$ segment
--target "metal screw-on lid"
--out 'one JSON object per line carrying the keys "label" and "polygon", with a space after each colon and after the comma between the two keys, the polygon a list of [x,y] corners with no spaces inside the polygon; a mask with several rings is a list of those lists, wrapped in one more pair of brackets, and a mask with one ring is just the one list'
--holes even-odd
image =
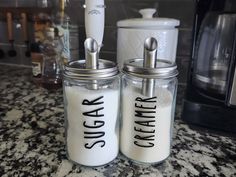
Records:
{"label": "metal screw-on lid", "polygon": [[65,66],[64,75],[66,77],[77,79],[91,80],[98,79],[106,79],[110,77],[112,77],[118,74],[118,66],[113,62],[105,60],[99,59],[98,46],[97,42],[93,39],[91,38],[87,38],[84,43],[85,49],[85,60],[72,61]]}
{"label": "metal screw-on lid", "polygon": [[[147,79],[153,79],[157,78],[158,79],[162,79],[169,78],[177,76],[178,73],[176,64],[169,61],[163,60],[158,60],[156,56],[157,56],[157,49],[158,43],[156,39],[152,37],[145,39],[144,46],[144,58],[142,59],[135,59],[127,60],[124,64],[123,72],[130,75]],[[148,83],[150,89],[151,88],[153,84]],[[144,85],[146,84],[145,82]]]}
{"label": "metal screw-on lid", "polygon": [[65,66],[64,75],[66,77],[74,79],[88,80],[101,79],[106,79],[110,77],[116,76],[118,73],[118,69],[117,65],[113,62],[105,60],[99,59],[98,62],[99,63],[97,69],[87,69],[86,66],[86,60],[82,60],[72,61],[70,62]]}
{"label": "metal screw-on lid", "polygon": [[[156,39],[152,37],[145,39],[144,46],[144,58],[142,59],[134,59],[128,60],[124,63],[124,67],[123,69],[124,73],[134,76],[143,78],[148,79],[153,79],[157,78],[158,79],[162,79],[169,78],[177,76],[178,73],[176,64],[169,61],[163,60],[158,60],[156,59],[157,53],[157,49],[158,43]],[[148,88],[152,88],[153,83],[144,83],[143,86],[146,87],[145,84],[148,85]],[[145,93],[148,95],[150,94]]]}
{"label": "metal screw-on lid", "polygon": [[169,61],[163,60],[156,60],[156,67],[154,68],[149,68],[143,67],[143,60],[145,59],[130,59],[132,60],[127,60],[124,64],[123,72],[129,75],[130,75],[143,78],[152,78],[163,79],[170,78],[174,77],[178,75],[177,65],[176,64]]}

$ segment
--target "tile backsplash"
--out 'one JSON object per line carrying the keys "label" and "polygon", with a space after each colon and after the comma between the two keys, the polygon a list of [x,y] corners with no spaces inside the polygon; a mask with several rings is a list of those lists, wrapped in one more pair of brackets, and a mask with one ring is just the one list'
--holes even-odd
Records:
{"label": "tile backsplash", "polygon": [[[106,7],[105,14],[106,12],[105,21],[104,46],[101,51],[101,57],[107,59],[115,61],[116,59],[116,47],[117,29],[116,25],[117,21],[124,19],[131,18],[140,18],[141,16],[138,11],[144,8],[156,8],[158,12],[154,16],[166,17],[179,19],[181,23],[179,27],[179,34],[177,56],[177,62],[179,69],[180,73],[179,78],[180,83],[185,83],[187,75],[187,69],[189,62],[191,53],[192,33],[194,14],[195,4],[195,0],[105,0]],[[83,58],[84,54],[83,43],[85,39],[84,16],[84,10],[83,8],[84,0],[69,0],[69,3],[66,9],[67,13],[70,17],[73,24],[77,24],[79,27],[79,47],[80,57]],[[11,63],[23,65],[30,65],[30,59],[24,56],[25,50],[24,41],[22,40],[21,29],[16,27],[20,20],[16,18],[14,21],[15,22],[14,27],[15,47],[18,54],[16,58],[11,58],[7,56],[3,59],[0,59],[0,63]],[[5,18],[0,16],[0,48],[7,52],[10,47],[8,43]],[[7,7],[7,2],[11,1],[13,5],[18,0],[4,0],[0,2],[0,7]],[[33,0],[21,0],[21,6],[23,6],[29,2],[32,4]],[[33,36],[33,30],[31,22],[29,25],[31,40]],[[51,4],[55,4],[55,0],[52,0]],[[38,0],[34,0],[36,4]]]}

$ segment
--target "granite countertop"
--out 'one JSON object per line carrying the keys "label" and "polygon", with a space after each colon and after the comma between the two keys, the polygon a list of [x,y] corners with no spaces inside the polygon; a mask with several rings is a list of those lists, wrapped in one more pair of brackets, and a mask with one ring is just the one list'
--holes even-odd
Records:
{"label": "granite countertop", "polygon": [[157,177],[162,176],[173,177],[177,176],[182,177],[186,177],[199,176],[204,177],[209,176],[232,177],[236,177],[236,138],[232,136],[226,136],[213,133],[203,129],[192,129],[180,120],[181,101],[183,92],[183,86],[179,87],[178,101],[177,106],[172,152],[169,158],[161,164],[155,165],[136,164],[120,154],[114,161],[101,167],[91,168],[72,164],[67,160],[65,151],[63,98],[61,89],[54,91],[48,91],[42,88],[35,86],[30,80],[30,69],[25,68],[0,65],[0,99],[0,176],[5,177],[9,176],[30,177],[36,176],[45,177],[50,176],[61,177],[65,176],[70,177],[135,177]]}

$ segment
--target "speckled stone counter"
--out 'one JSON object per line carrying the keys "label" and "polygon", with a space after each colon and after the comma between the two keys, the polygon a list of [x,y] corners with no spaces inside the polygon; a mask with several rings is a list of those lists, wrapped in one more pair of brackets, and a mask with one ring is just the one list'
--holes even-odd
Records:
{"label": "speckled stone counter", "polygon": [[64,116],[62,90],[50,91],[35,86],[30,80],[30,69],[0,65],[0,143],[0,176],[5,177],[11,177],[15,176],[24,177],[31,177],[35,176],[44,177],[50,176],[61,177],[65,176],[70,177],[155,177],[163,176],[172,177],[178,176],[181,177],[188,177],[197,176],[204,177],[208,176],[231,177],[236,177],[236,138],[232,136],[226,136],[217,134],[201,129],[192,129],[179,119],[183,89],[180,85],[179,91],[174,132],[173,146],[171,155],[164,163],[157,165],[152,165],[136,164],[129,160],[121,154],[112,162],[104,166],[94,168],[90,168],[72,164],[67,160],[65,151],[64,124]]}

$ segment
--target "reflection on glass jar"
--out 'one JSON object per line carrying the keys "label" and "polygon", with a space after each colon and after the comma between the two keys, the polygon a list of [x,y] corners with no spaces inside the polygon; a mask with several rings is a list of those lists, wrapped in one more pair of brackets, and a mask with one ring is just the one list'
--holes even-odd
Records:
{"label": "reflection on glass jar", "polygon": [[135,161],[147,163],[159,163],[166,159],[170,154],[175,106],[176,101],[177,79],[176,77],[178,73],[176,64],[169,61],[156,59],[157,53],[157,42],[155,38],[146,38],[144,45],[144,59],[132,59],[125,62],[123,70],[124,74],[122,78],[122,90],[121,107],[122,113],[121,136],[120,148],[122,153],[129,158]]}
{"label": "reflection on glass jar", "polygon": [[118,120],[119,116],[120,92],[120,79],[117,66],[112,62],[101,60],[97,61],[96,69],[89,69],[87,60],[89,57],[85,60],[80,60],[71,62],[65,67],[63,84],[65,116],[66,122],[66,146],[68,159],[76,163],[88,166],[97,166],[106,164],[116,158],[119,150],[119,124]]}
{"label": "reflection on glass jar", "polygon": [[148,82],[145,79],[126,75],[122,76],[122,100],[121,104],[122,114],[121,139],[121,152],[128,157],[136,161],[150,163],[157,163],[162,161],[168,157],[170,153],[174,115],[176,98],[177,82],[177,78],[161,79],[154,79],[153,82],[155,83],[154,87],[153,94],[148,96],[142,93],[143,84]]}

